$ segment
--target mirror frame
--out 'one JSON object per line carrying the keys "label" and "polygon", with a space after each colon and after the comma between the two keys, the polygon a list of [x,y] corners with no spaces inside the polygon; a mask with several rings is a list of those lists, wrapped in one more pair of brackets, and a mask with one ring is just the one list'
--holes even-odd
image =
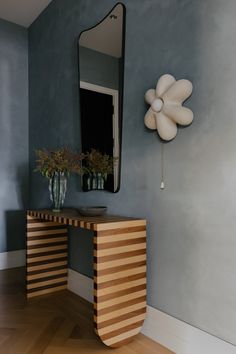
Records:
{"label": "mirror frame", "polygon": [[[107,14],[107,15],[103,17],[101,21],[100,21],[95,25],[90,27],[85,30],[81,31],[77,39],[78,71],[78,87],[79,91],[78,95],[79,99],[80,124],[80,135],[81,139],[80,143],[82,147],[82,132],[81,128],[82,128],[81,120],[80,97],[80,54],[79,43],[81,35],[86,32],[100,25],[113,11],[117,5],[121,5],[123,8],[123,15],[122,38],[122,61],[121,70],[122,80],[122,84],[119,91],[119,148],[119,154],[118,177],[118,184],[117,189],[113,191],[105,189],[100,191],[105,191],[113,193],[117,193],[120,191],[121,181],[121,169],[122,151],[123,119],[124,85],[125,63],[125,45],[126,23],[126,6],[122,3],[118,1],[112,8]],[[83,189],[83,184],[82,186],[82,192],[88,192]]]}

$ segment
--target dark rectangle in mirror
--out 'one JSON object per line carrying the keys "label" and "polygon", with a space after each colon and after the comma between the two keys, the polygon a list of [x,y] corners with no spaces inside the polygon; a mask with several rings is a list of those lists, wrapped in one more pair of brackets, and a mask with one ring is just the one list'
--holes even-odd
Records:
{"label": "dark rectangle in mirror", "polygon": [[[81,128],[83,137],[82,142],[82,151],[86,152],[92,150],[90,149],[95,149],[103,153],[113,156],[113,120],[112,122],[114,106],[113,105],[113,99],[112,95],[107,94],[80,88],[80,98],[81,120]],[[114,180],[112,175],[108,175],[104,183],[104,189],[114,190]],[[87,176],[85,175],[83,179],[83,186],[84,190],[88,191]]]}

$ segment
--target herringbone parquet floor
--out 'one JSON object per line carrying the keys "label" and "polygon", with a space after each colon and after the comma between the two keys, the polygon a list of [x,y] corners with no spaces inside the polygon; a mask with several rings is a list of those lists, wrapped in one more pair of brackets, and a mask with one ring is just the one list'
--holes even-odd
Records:
{"label": "herringbone parquet floor", "polygon": [[81,354],[100,354],[104,353],[125,354],[171,354],[171,352],[141,334],[135,338],[135,340],[122,348],[114,349],[109,348],[102,344],[95,334],[93,328],[93,312],[92,305],[69,291],[64,291],[51,295],[43,296],[26,302],[24,281],[25,271],[22,267],[14,270],[0,271],[0,354],[70,354],[74,353]]}

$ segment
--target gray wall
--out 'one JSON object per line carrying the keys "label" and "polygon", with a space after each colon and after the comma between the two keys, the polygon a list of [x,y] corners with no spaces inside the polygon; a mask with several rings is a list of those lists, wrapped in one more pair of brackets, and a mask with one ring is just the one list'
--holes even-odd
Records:
{"label": "gray wall", "polygon": [[16,250],[25,248],[24,242],[25,238],[25,219],[23,210],[27,207],[28,197],[28,39],[27,30],[22,27],[0,20],[0,164],[1,162],[0,174],[0,252]]}
{"label": "gray wall", "polygon": [[94,50],[93,50],[80,46],[79,49],[79,60],[80,76],[80,80],[90,83],[118,90],[119,88],[119,59],[99,52]]}
{"label": "gray wall", "polygon": [[[236,262],[235,251],[236,247],[235,226],[236,194],[235,190],[236,170],[236,121],[235,117],[236,65],[236,2],[232,0],[135,0],[124,0],[127,11],[125,77],[121,189],[118,194],[99,192],[81,193],[78,179],[71,179],[67,205],[74,206],[89,204],[108,205],[109,212],[148,218],[148,304],[228,341],[236,344]],[[33,149],[40,147],[56,147],[63,145],[80,146],[76,39],[81,31],[94,25],[109,11],[116,1],[102,0],[95,6],[93,0],[55,0],[30,29],[30,158],[32,171],[34,158]],[[144,129],[143,119],[147,108],[144,103],[144,92],[154,86],[160,75],[168,72],[179,78],[188,78],[194,83],[194,94],[187,104],[195,113],[194,123],[186,129],[180,129],[177,138],[165,146],[166,189],[161,192],[159,185],[161,176],[160,163],[160,143],[155,133]],[[74,230],[71,241],[73,248],[71,255],[71,264],[75,269],[91,275],[91,234],[86,240]],[[31,207],[44,207],[49,205],[46,183],[39,175],[31,174]],[[84,258],[87,252],[88,265],[84,269]],[[82,256],[81,248],[86,247]]]}

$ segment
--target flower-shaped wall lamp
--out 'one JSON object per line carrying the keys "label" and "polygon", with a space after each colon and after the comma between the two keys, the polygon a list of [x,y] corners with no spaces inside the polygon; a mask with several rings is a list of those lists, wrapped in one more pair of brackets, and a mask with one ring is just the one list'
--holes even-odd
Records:
{"label": "flower-shaped wall lamp", "polygon": [[185,126],[190,124],[193,119],[193,112],[189,109],[182,106],[183,102],[191,95],[193,89],[192,84],[189,80],[182,79],[177,81],[172,75],[166,74],[161,76],[157,83],[156,89],[151,89],[146,92],[145,97],[146,102],[151,105],[145,116],[145,125],[150,129],[156,130],[162,139],[168,141],[172,140],[177,135],[177,124]]}

